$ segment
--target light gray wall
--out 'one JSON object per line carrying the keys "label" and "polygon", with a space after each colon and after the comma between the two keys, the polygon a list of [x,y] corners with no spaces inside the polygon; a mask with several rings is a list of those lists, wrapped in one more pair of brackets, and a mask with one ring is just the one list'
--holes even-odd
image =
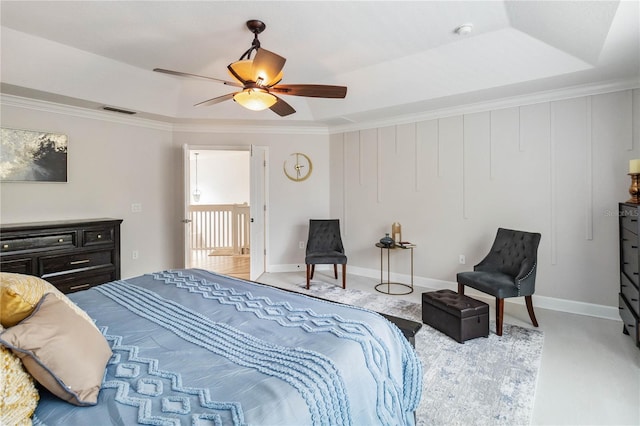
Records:
{"label": "light gray wall", "polygon": [[[174,146],[178,148],[185,144],[198,146],[247,147],[252,144],[267,147],[268,152],[266,185],[267,209],[267,224],[268,230],[266,246],[267,252],[267,271],[297,270],[300,264],[304,269],[304,249],[299,248],[299,241],[306,242],[308,230],[308,219],[313,218],[327,218],[329,214],[329,154],[328,135],[271,133],[221,133],[180,131],[174,133]],[[309,156],[313,163],[313,172],[307,180],[300,182],[294,182],[286,178],[283,172],[283,163],[293,152],[302,152]],[[182,195],[183,187],[176,187],[177,191]]]}
{"label": "light gray wall", "polygon": [[[230,133],[179,131],[107,119],[101,114],[90,115],[3,103],[1,126],[66,133],[69,137],[69,184],[0,183],[0,222],[6,223],[93,217],[123,217],[123,276],[127,277],[165,268],[182,266],[183,144],[233,146],[262,145],[268,147],[267,205],[268,211],[267,270],[296,270],[304,261],[304,252],[297,244],[306,240],[308,218],[340,217],[351,271],[378,277],[380,256],[373,245],[397,220],[402,224],[404,238],[416,243],[416,283],[425,285],[452,284],[458,271],[470,269],[487,251],[499,226],[542,232],[537,296],[614,307],[618,291],[617,202],[628,199],[628,160],[640,157],[640,90],[634,90],[465,114],[399,125],[329,135],[311,134]],[[297,150],[308,154],[314,162],[313,176],[297,184],[285,178],[281,167],[286,157]],[[394,272],[406,275],[408,265],[398,257]],[[142,203],[142,213],[131,213],[131,203]],[[128,253],[138,249],[141,258],[134,261]],[[467,265],[458,264],[458,254],[466,255]]]}
{"label": "light gray wall", "polygon": [[[34,108],[2,105],[1,111],[3,127],[64,133],[68,135],[68,183],[0,183],[0,222],[5,223],[109,217],[122,219],[122,276],[128,277],[175,266],[181,257],[174,242],[180,229],[177,217],[175,182],[181,178],[173,164],[174,151],[171,131],[124,124],[120,122],[63,112],[58,113]],[[132,203],[142,204],[141,213],[132,213]],[[137,249],[140,257],[134,261],[130,253]]]}
{"label": "light gray wall", "polygon": [[197,203],[191,196],[190,201],[193,205],[212,204],[241,204],[250,202],[250,151],[238,151],[224,150],[218,151],[194,150],[190,156],[190,194],[196,189],[196,164],[194,152],[198,152],[197,170],[198,178],[197,186],[201,193],[201,198]]}
{"label": "light gray wall", "polygon": [[[640,91],[618,92],[446,117],[395,126],[340,133],[331,136],[331,213],[342,219],[350,266],[372,275],[379,270],[379,254],[374,245],[396,220],[402,224],[403,238],[417,244],[415,271],[418,283],[441,285],[445,282],[453,285],[457,272],[471,269],[488,251],[499,226],[542,233],[536,296],[616,307],[619,284],[617,203],[628,199],[629,179],[627,175],[629,160],[640,157],[639,137]],[[408,275],[408,264],[402,253],[393,253],[392,272]],[[466,255],[466,265],[459,264],[459,254]]]}

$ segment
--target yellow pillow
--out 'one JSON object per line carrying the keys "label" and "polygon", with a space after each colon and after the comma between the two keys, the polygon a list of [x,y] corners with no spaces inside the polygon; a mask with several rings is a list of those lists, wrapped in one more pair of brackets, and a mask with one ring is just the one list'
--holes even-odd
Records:
{"label": "yellow pillow", "polygon": [[39,277],[14,273],[0,272],[0,324],[4,327],[12,327],[30,315],[44,294],[48,293],[52,293],[59,299],[70,306],[74,311],[80,315],[95,327],[93,320],[81,309],[53,285]]}
{"label": "yellow pillow", "polygon": [[24,369],[21,361],[12,351],[0,345],[0,381],[0,425],[32,425],[31,416],[33,415],[39,399],[39,395],[34,383],[33,379]]}

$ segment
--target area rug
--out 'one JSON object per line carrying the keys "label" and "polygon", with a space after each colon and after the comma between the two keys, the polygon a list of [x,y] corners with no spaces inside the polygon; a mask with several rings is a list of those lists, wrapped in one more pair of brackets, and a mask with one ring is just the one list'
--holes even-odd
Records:
{"label": "area rug", "polygon": [[[533,409],[537,379],[541,358],[544,337],[542,332],[504,323],[503,336],[498,336],[491,331],[489,338],[477,338],[461,344],[425,324],[416,336],[416,350],[422,362],[424,372],[422,397],[417,413],[417,425],[526,425],[530,424]],[[362,307],[379,312],[421,322],[421,304],[358,290],[344,290],[334,284],[312,281],[311,289],[305,290],[306,282],[288,286],[290,290],[338,302]],[[489,330],[496,330],[492,320]]]}

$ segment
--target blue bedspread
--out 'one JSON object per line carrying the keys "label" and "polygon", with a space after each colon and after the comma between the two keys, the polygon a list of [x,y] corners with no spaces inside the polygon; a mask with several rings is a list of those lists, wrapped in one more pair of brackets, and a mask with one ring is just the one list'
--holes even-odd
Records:
{"label": "blue bedspread", "polygon": [[94,319],[112,348],[113,355],[107,366],[98,404],[91,407],[74,407],[42,390],[33,424],[63,425],[180,425],[397,425],[414,423],[413,412],[417,407],[421,392],[421,366],[413,349],[395,326],[381,316],[366,310],[324,301],[258,284],[199,270],[166,271],[102,285],[68,296]]}

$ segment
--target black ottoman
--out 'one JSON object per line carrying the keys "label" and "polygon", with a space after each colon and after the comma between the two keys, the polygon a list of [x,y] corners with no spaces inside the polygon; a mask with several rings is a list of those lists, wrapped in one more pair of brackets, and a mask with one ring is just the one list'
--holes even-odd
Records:
{"label": "black ottoman", "polygon": [[450,290],[441,290],[430,292],[422,293],[422,322],[448,335],[460,343],[478,337],[489,337],[489,308],[487,304]]}

